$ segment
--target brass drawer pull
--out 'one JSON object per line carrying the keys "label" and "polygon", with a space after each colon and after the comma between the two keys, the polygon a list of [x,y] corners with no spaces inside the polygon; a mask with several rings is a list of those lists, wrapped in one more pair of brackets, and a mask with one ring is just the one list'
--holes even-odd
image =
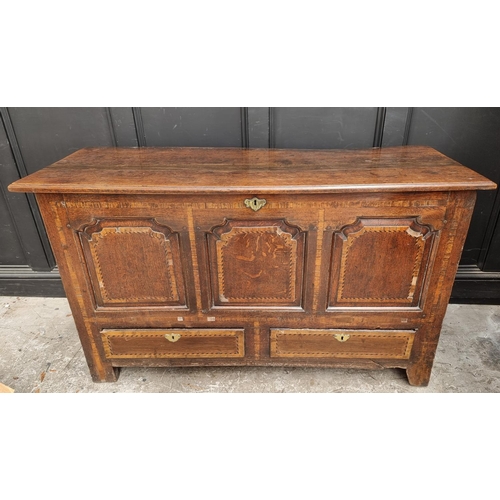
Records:
{"label": "brass drawer pull", "polygon": [[350,337],[350,335],[348,334],[334,334],[335,339],[339,341],[340,342],[346,342]]}
{"label": "brass drawer pull", "polygon": [[267,203],[266,199],[260,199],[256,197],[255,197],[251,199],[245,199],[244,203],[246,207],[250,208],[254,211],[257,211],[261,209]]}
{"label": "brass drawer pull", "polygon": [[181,338],[181,334],[170,334],[168,333],[163,336],[169,341],[172,342],[176,342]]}

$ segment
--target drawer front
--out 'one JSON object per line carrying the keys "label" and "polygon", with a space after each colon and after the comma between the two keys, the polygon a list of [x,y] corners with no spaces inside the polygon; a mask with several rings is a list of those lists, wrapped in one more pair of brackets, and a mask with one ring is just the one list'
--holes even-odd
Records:
{"label": "drawer front", "polygon": [[244,354],[244,329],[238,329],[115,329],[117,330],[107,329],[101,331],[106,357],[112,359],[135,358],[242,358]]}
{"label": "drawer front", "polygon": [[364,330],[324,329],[271,329],[271,357],[293,357],[302,358],[306,357],[323,358],[375,358],[408,359],[411,351],[415,332],[411,331],[377,330],[378,331]]}

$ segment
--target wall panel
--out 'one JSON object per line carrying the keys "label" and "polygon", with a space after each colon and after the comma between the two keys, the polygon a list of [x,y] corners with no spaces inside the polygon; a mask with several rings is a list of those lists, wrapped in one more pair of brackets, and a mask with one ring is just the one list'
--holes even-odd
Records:
{"label": "wall panel", "polygon": [[[255,107],[199,108],[181,107],[159,108],[0,108],[0,294],[61,296],[63,291],[34,196],[7,192],[8,183],[46,166],[83,147],[117,146],[122,147],[190,146],[207,147],[299,148],[328,148],[349,149],[398,146],[406,144],[429,145],[500,184],[500,108],[383,108],[371,107],[359,108]],[[463,302],[500,302],[500,197],[498,192],[480,192],[456,281],[453,297]]]}
{"label": "wall panel", "polygon": [[[448,156],[500,184],[500,109],[496,108],[414,108],[411,119],[409,131],[408,144],[423,144],[433,147]],[[494,205],[497,192],[493,191],[479,191],[476,206],[460,264],[481,266],[481,254],[484,246],[489,246],[492,234],[488,235],[489,242],[485,240],[490,225],[494,225],[495,219],[498,215],[498,207]]]}
{"label": "wall panel", "polygon": [[368,148],[373,146],[374,133],[377,115],[377,108],[273,108],[272,127],[271,133],[274,137],[273,142],[275,148],[338,149],[351,149]]}
{"label": "wall panel", "polygon": [[241,108],[141,108],[140,112],[142,119],[146,146],[155,147],[178,147],[182,146],[209,147],[242,147],[242,115]]}

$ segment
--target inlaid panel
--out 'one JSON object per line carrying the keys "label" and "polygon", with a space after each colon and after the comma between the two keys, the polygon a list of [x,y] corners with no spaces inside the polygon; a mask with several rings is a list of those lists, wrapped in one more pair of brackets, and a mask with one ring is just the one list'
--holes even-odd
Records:
{"label": "inlaid panel", "polygon": [[304,254],[305,235],[299,228],[289,225],[284,220],[243,221],[233,220],[215,228],[208,236],[212,295],[215,306],[250,306],[255,307],[300,306],[303,282]]}
{"label": "inlaid panel", "polygon": [[359,218],[356,223],[346,226],[334,235],[334,240],[329,307],[406,306],[414,307],[420,303],[422,287],[428,264],[431,247],[435,234],[428,225],[422,225],[414,218]]}
{"label": "inlaid panel", "polygon": [[107,359],[135,358],[244,358],[244,329],[132,329],[102,330],[101,334]]}
{"label": "inlaid panel", "polygon": [[185,306],[185,301],[178,235],[165,226],[159,224],[153,219],[129,219],[112,218],[99,220],[82,228],[79,234],[87,267],[94,291],[97,306],[128,306],[133,307],[149,305],[166,306]]}
{"label": "inlaid panel", "polygon": [[271,357],[355,358],[381,358],[408,359],[410,355],[415,333],[414,331],[374,330],[304,329],[271,329]]}

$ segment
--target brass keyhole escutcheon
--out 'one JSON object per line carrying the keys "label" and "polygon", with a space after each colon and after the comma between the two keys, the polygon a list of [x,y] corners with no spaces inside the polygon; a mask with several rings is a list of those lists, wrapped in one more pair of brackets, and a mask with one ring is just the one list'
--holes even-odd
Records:
{"label": "brass keyhole escutcheon", "polygon": [[261,209],[268,202],[264,199],[260,199],[256,197],[255,197],[251,199],[245,199],[244,202],[245,206],[252,209],[253,211],[257,211]]}
{"label": "brass keyhole escutcheon", "polygon": [[350,337],[350,335],[348,334],[334,334],[334,337],[340,342],[346,342]]}
{"label": "brass keyhole escutcheon", "polygon": [[181,338],[181,334],[170,334],[168,333],[163,336],[169,341],[172,342],[176,342]]}

